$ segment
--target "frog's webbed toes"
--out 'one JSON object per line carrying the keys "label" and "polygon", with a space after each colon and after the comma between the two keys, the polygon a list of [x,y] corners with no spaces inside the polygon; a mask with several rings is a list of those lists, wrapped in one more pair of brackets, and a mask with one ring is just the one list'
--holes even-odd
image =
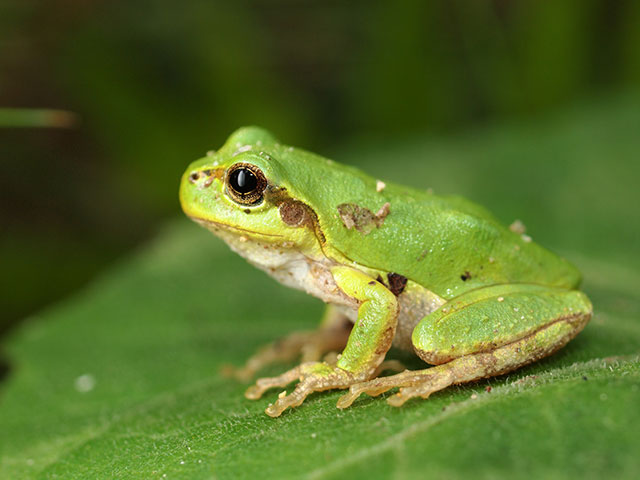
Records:
{"label": "frog's webbed toes", "polygon": [[[371,380],[354,384],[349,387],[349,392],[342,396],[337,403],[337,407],[341,409],[349,407],[361,394],[365,393],[371,396],[376,396],[382,394],[390,389],[398,386],[398,382],[401,374],[395,376],[375,378]],[[376,370],[374,377],[384,371],[390,370],[396,372],[402,372],[406,368],[399,360],[389,360],[383,362]],[[405,374],[411,372],[405,371]]]}
{"label": "frog's webbed toes", "polygon": [[250,399],[259,399],[266,390],[277,387],[282,388],[297,379],[300,380],[293,392],[287,395],[284,391],[275,403],[269,406],[265,411],[269,416],[276,417],[289,407],[293,408],[302,404],[306,397],[312,393],[337,388],[345,388],[359,379],[355,379],[351,373],[329,364],[317,362],[307,362],[276,377],[258,379],[255,385],[246,390],[245,396]]}
{"label": "frog's webbed toes", "polygon": [[390,386],[379,385],[376,381],[382,379],[376,379],[371,381],[355,384],[350,387],[348,392],[339,398],[336,406],[341,409],[348,408],[361,394],[365,393],[371,396],[376,396],[394,387]]}
{"label": "frog's webbed toes", "polygon": [[371,396],[377,396],[393,388],[400,387],[399,392],[386,400],[391,406],[402,406],[409,398],[419,397],[426,398],[432,393],[450,386],[453,381],[447,366],[439,366],[417,371],[406,371],[392,376],[376,378],[372,380],[351,385],[349,392],[340,398],[337,407],[344,408],[350,406],[362,393]]}
{"label": "frog's webbed toes", "polygon": [[354,384],[350,386],[349,391],[338,400],[337,407],[343,409],[349,407],[360,395],[365,394],[372,396],[377,396],[393,388],[400,386],[409,385],[412,377],[412,372],[406,371],[392,376],[375,378],[371,380]]}

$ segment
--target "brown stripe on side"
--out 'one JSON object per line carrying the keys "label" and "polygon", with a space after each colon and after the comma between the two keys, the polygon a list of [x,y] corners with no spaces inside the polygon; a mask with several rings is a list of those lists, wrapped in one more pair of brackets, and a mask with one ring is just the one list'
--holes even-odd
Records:
{"label": "brown stripe on side", "polygon": [[278,207],[279,214],[284,223],[293,227],[305,227],[310,229],[317,237],[321,245],[326,244],[326,238],[320,227],[317,214],[310,206],[298,200],[292,199],[287,193],[286,188],[268,187],[267,192],[269,200]]}

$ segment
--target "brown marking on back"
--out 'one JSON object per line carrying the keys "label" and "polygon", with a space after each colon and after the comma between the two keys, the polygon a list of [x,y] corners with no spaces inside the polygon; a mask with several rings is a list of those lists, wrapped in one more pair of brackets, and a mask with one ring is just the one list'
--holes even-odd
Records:
{"label": "brown marking on back", "polygon": [[390,204],[391,203],[387,202],[383,204],[375,215],[376,219],[379,223],[378,227],[381,226],[384,221],[386,217],[390,212]]}
{"label": "brown marking on back", "polygon": [[337,210],[344,225],[348,230],[354,228],[364,235],[368,234],[375,229],[381,227],[390,211],[390,205],[387,201],[375,214],[367,208],[358,205],[354,203],[344,203],[337,206]]}

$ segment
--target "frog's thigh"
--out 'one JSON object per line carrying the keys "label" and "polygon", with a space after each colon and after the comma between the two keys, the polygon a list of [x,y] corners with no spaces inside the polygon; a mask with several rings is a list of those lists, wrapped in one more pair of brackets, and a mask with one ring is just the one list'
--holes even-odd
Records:
{"label": "frog's thigh", "polygon": [[[547,329],[544,340],[560,348],[583,328],[591,315],[591,304],[582,292],[550,287],[518,284],[494,286],[472,291],[450,301],[421,321],[414,330],[412,340],[416,354],[428,363],[440,365],[453,359],[476,353],[492,352],[501,347],[529,337],[533,339],[535,333],[556,324],[554,328]],[[572,335],[565,339],[567,331]]]}

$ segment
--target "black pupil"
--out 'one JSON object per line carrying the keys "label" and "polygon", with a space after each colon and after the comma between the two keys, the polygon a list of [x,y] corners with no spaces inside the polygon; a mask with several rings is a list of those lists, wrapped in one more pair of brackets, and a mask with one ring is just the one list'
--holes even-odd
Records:
{"label": "black pupil", "polygon": [[233,189],[237,192],[241,194],[247,194],[253,192],[257,188],[258,180],[255,174],[249,170],[245,168],[239,168],[232,172],[230,176],[230,184]]}

